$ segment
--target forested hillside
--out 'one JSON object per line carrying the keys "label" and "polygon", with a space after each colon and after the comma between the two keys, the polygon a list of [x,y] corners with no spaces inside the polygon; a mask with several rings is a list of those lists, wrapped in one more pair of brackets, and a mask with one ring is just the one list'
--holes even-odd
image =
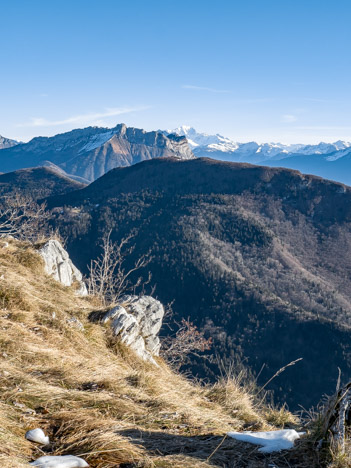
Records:
{"label": "forested hillside", "polygon": [[[150,161],[127,168],[113,170],[86,188],[60,197],[53,197],[47,201],[54,214],[54,224],[68,240],[67,246],[75,262],[86,272],[91,259],[99,254],[99,239],[110,229],[112,238],[117,241],[134,232],[132,241],[136,247],[127,260],[131,262],[143,254],[150,253],[152,260],[142,274],[152,273],[157,295],[164,304],[173,301],[174,318],[188,317],[214,338],[213,354],[218,353],[221,358],[242,358],[257,374],[263,366],[259,380],[263,383],[282,366],[298,358],[304,359],[289,369],[272,383],[277,398],[288,401],[291,406],[316,404],[324,392],[333,392],[340,366],[343,380],[351,377],[350,341],[351,323],[350,250],[351,190],[346,186],[292,171],[201,159],[184,162],[168,159]],[[192,370],[202,377],[211,378],[219,371],[216,364],[200,360],[193,364]]]}

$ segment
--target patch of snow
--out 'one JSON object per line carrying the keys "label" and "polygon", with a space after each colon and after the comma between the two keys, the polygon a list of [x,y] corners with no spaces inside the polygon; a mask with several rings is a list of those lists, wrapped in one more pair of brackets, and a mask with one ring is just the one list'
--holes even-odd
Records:
{"label": "patch of snow", "polygon": [[340,150],[337,151],[331,155],[326,157],[325,159],[328,161],[336,161],[336,160],[349,154],[350,154],[351,151],[350,148],[346,148],[348,149]]}
{"label": "patch of snow", "polygon": [[43,456],[31,463],[29,465],[43,468],[84,468],[90,466],[83,459],[75,456],[69,455],[63,456]]}
{"label": "patch of snow", "polygon": [[195,141],[188,138],[187,139],[188,143],[191,148],[195,148],[195,147],[199,146],[199,144],[195,142]]}
{"label": "patch of snow", "polygon": [[45,445],[49,444],[49,437],[45,435],[45,434],[42,429],[38,428],[36,428],[26,432],[25,437],[27,440],[41,444]]}
{"label": "patch of snow", "polygon": [[90,136],[89,142],[82,147],[79,152],[91,151],[101,146],[106,143],[109,139],[111,139],[115,132],[113,131],[108,131],[110,132],[101,133],[94,135]]}
{"label": "patch of snow", "polygon": [[258,451],[265,453],[270,453],[272,452],[290,449],[294,446],[294,441],[300,438],[300,436],[304,434],[303,432],[297,432],[292,429],[287,429],[283,430],[258,432],[247,431],[243,432],[229,432],[228,436],[240,441],[246,442],[262,446]]}

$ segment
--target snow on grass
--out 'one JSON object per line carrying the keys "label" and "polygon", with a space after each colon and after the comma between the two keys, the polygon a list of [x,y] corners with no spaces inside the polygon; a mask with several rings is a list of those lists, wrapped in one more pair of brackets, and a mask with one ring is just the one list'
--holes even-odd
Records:
{"label": "snow on grass", "polygon": [[244,432],[229,432],[228,436],[240,441],[241,441],[263,446],[259,450],[260,452],[269,453],[277,451],[285,450],[290,449],[294,446],[294,440],[299,439],[303,432],[299,432],[299,433],[292,429],[286,429],[284,430],[257,432],[248,431]]}
{"label": "snow on grass", "polygon": [[29,464],[41,468],[83,468],[89,466],[83,459],[75,456],[69,455],[63,456],[44,456]]}
{"label": "snow on grass", "polygon": [[31,441],[34,442],[45,445],[49,444],[49,437],[45,435],[45,434],[42,429],[38,428],[34,429],[33,429],[26,432],[25,437],[26,439]]}

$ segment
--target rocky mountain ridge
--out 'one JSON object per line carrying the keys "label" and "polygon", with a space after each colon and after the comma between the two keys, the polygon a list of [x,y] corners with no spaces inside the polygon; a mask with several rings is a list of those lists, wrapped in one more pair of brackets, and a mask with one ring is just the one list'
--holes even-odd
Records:
{"label": "rocky mountain ridge", "polygon": [[18,141],[6,138],[0,135],[0,150],[8,148],[15,146],[20,143]]}
{"label": "rocky mountain ridge", "polygon": [[29,167],[46,166],[56,167],[71,177],[79,177],[81,181],[92,181],[99,177],[113,168],[121,166],[128,166],[144,160],[163,157],[176,157],[180,159],[190,159],[194,157],[188,145],[185,137],[173,135],[167,136],[160,132],[147,132],[141,129],[131,128],[122,123],[113,128],[90,127],[76,130],[51,137],[36,137],[29,142],[20,144],[0,151],[0,171],[7,172]]}
{"label": "rocky mountain ridge", "polygon": [[184,160],[196,157],[210,157],[214,159],[235,162],[243,162],[295,169],[345,183],[351,186],[351,143],[344,141],[329,143],[322,142],[316,145],[296,144],[285,145],[280,143],[260,143],[254,142],[240,143],[218,134],[212,135],[197,132],[194,128],[184,125],[172,130],[148,132],[121,124],[113,128],[90,127],[83,129],[78,129],[51,137],[37,137],[24,144],[5,139],[2,148],[0,139],[0,171],[7,172],[29,167],[47,166],[81,183],[89,183],[116,167],[126,167],[145,160],[162,157],[176,157]]}

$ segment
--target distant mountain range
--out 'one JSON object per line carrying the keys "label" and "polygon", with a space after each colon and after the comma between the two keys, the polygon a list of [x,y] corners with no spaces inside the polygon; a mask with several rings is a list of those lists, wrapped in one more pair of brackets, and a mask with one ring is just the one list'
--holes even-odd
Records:
{"label": "distant mountain range", "polygon": [[167,130],[166,134],[175,134],[185,136],[190,147],[196,156],[203,157],[211,157],[215,159],[217,153],[222,154],[222,157],[217,159],[230,159],[234,162],[262,163],[271,160],[279,160],[287,158],[294,154],[309,156],[317,154],[322,155],[329,155],[332,153],[337,153],[334,158],[328,157],[328,161],[333,161],[351,152],[351,142],[339,141],[332,143],[320,143],[316,145],[312,145],[296,144],[286,145],[279,143],[266,143],[260,144],[255,142],[239,143],[218,134],[214,135],[210,135],[203,133],[198,133],[194,128],[187,126],[181,126],[173,130]]}
{"label": "distant mountain range", "polygon": [[113,128],[90,127],[76,130],[50,137],[37,137],[26,143],[16,144],[4,143],[4,148],[0,152],[0,172],[7,172],[29,167],[50,166],[82,182],[92,181],[116,167],[131,165],[141,161],[161,157],[174,157],[182,159],[190,159],[194,157],[188,145],[185,137],[173,135],[167,136],[160,132],[153,131],[149,132],[140,129],[129,128],[122,123]]}
{"label": "distant mountain range", "polygon": [[185,136],[195,156],[200,157],[209,157],[214,159],[235,162],[245,162],[270,166],[291,168],[341,182],[351,185],[351,142],[339,141],[332,143],[320,143],[316,145],[293,144],[287,145],[276,143],[269,143],[259,144],[255,142],[239,143],[218,134],[212,135],[197,132],[194,128],[187,126],[181,126],[175,129],[165,131],[166,135],[173,134]]}
{"label": "distant mountain range", "polygon": [[180,159],[191,159],[195,157],[209,157],[214,159],[235,162],[245,162],[275,167],[285,167],[316,175],[351,185],[351,143],[343,141],[332,143],[320,143],[316,145],[268,143],[261,144],[254,142],[240,143],[218,134],[210,135],[198,132],[192,127],[182,126],[172,130],[161,130],[149,132],[120,124],[113,128],[90,127],[82,129],[78,129],[51,137],[37,137],[26,143],[21,143],[0,136],[0,172],[8,172],[28,167],[49,166],[82,183],[89,183],[115,167],[126,167],[145,160],[163,157],[176,157]]}

